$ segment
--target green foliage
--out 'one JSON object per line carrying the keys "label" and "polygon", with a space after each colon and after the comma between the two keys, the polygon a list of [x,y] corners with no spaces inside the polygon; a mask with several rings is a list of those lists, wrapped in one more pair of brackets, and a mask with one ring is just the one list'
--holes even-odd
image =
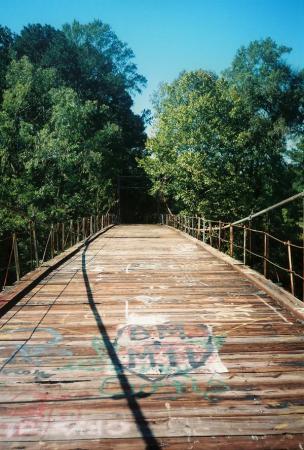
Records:
{"label": "green foliage", "polygon": [[0,234],[26,227],[29,219],[55,221],[108,211],[116,202],[117,175],[131,173],[136,169],[136,157],[140,155],[145,141],[144,120],[131,111],[132,101],[130,91],[139,90],[145,79],[138,74],[132,60],[134,56],[131,50],[117,38],[108,25],[96,21],[83,26],[76,22],[71,25],[65,25],[64,32],[47,25],[36,24],[25,27],[18,36],[13,36],[7,28],[0,28],[0,53],[1,59],[0,72],[5,80],[0,87],[0,92],[2,99],[0,113]]}
{"label": "green foliage", "polygon": [[272,121],[282,118],[289,127],[296,126],[302,123],[304,118],[303,103],[304,79],[304,71],[296,71],[284,60],[283,56],[291,52],[291,48],[277,45],[272,39],[268,38],[264,40],[251,42],[247,48],[241,47],[238,51],[233,61],[231,66],[224,74],[225,78],[235,87],[246,100],[247,107],[252,114],[257,114],[271,118]]}
{"label": "green foliage", "polygon": [[156,113],[153,137],[148,140],[146,156],[139,162],[152,181],[152,192],[160,196],[171,210],[202,214],[209,218],[225,220],[232,220],[280,200],[292,193],[295,171],[291,170],[290,157],[295,159],[294,167],[301,171],[298,162],[303,154],[303,146],[287,158],[287,141],[302,133],[304,91],[303,72],[295,72],[281,57],[288,49],[279,46],[267,38],[265,41],[253,42],[248,47],[239,50],[231,67],[220,77],[202,70],[183,72],[172,84],[163,84],[153,100]]}
{"label": "green foliage", "polygon": [[50,67],[54,68],[62,80],[75,88],[77,85],[81,72],[78,50],[76,46],[70,43],[63,32],[48,25],[33,24],[24,27],[19,36],[16,37],[13,48],[18,58],[27,56],[32,63],[41,67]]}
{"label": "green foliage", "polygon": [[132,92],[140,92],[142,86],[146,84],[146,79],[137,72],[137,68],[133,61],[134,55],[133,51],[124,43],[119,40],[108,24],[106,24],[99,20],[95,20],[92,22],[84,25],[75,20],[72,24],[64,24],[63,30],[69,41],[75,44],[85,52],[91,53],[91,56],[94,60],[94,49],[95,55],[102,56],[103,60],[111,64],[114,76],[120,76],[128,90]]}
{"label": "green foliage", "polygon": [[10,30],[6,27],[0,26],[0,101],[2,98],[2,94],[4,89],[6,85],[5,80],[7,68],[11,60],[11,48],[13,41],[13,36]]}
{"label": "green foliage", "polygon": [[293,176],[294,182],[293,186],[295,190],[299,192],[304,191],[304,136],[292,147],[294,148],[290,149],[288,154],[290,158],[291,172]]}

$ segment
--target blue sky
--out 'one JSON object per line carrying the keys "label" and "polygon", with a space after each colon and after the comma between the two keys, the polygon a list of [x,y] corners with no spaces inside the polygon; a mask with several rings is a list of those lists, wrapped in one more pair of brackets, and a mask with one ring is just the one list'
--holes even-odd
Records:
{"label": "blue sky", "polygon": [[270,36],[279,43],[293,47],[293,51],[287,60],[298,68],[304,67],[304,0],[72,0],[0,0],[0,23],[17,32],[28,23],[47,23],[57,27],[76,18],[83,24],[97,18],[110,24],[120,39],[128,43],[135,53],[139,71],[148,79],[148,85],[142,94],[135,98],[134,110],[138,112],[151,106],[150,97],[161,81],[171,81],[176,78],[180,71],[201,68],[218,72],[224,69],[230,64],[237,49],[242,45],[246,45],[252,40]]}

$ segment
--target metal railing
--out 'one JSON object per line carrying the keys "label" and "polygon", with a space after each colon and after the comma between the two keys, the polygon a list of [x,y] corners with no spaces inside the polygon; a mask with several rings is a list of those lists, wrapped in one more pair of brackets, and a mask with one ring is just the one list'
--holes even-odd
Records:
{"label": "metal railing", "polygon": [[[300,297],[304,302],[304,228],[302,237],[303,245],[296,244],[288,240],[281,239],[271,234],[267,231],[258,229],[252,227],[251,222],[252,218],[257,217],[296,199],[304,198],[304,192],[303,192],[243,219],[230,223],[220,221],[208,220],[204,217],[168,214],[161,215],[160,222],[180,230],[239,260],[244,264],[248,265],[261,272],[264,276],[281,285],[295,296]],[[250,222],[247,224],[242,224],[242,222]],[[304,227],[304,217],[303,219],[303,229]]]}
{"label": "metal railing", "polygon": [[23,275],[41,266],[48,260],[53,258],[69,248],[89,238],[96,233],[117,222],[117,216],[112,214],[106,214],[104,215],[94,215],[87,217],[50,224],[44,223],[37,223],[33,221],[29,221],[27,227],[23,231],[13,232],[0,241],[0,250],[2,254],[0,272],[0,290],[3,290],[8,285],[20,280]]}

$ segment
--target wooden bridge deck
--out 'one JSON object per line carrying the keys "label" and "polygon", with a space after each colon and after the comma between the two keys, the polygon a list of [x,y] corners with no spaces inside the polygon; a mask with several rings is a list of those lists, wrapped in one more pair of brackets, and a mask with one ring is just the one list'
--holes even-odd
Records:
{"label": "wooden bridge deck", "polygon": [[145,448],[192,449],[304,449],[304,348],[303,327],[292,315],[227,264],[171,229],[155,225],[131,225],[113,227],[49,275],[2,317],[0,333],[0,449],[141,449]]}

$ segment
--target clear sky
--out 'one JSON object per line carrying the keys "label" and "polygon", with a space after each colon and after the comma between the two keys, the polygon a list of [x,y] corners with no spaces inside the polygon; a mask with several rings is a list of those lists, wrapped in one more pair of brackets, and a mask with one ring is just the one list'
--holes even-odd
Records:
{"label": "clear sky", "polygon": [[270,36],[279,43],[292,47],[293,51],[288,61],[297,67],[304,67],[304,0],[0,0],[0,24],[6,25],[14,31],[19,32],[23,26],[29,23],[47,23],[59,28],[62,24],[77,19],[84,24],[96,18],[110,24],[120,39],[128,43],[135,53],[139,71],[148,79],[148,86],[141,95],[135,98],[134,111],[139,112],[145,108],[151,107],[150,96],[161,81],[171,81],[176,78],[180,71],[201,68],[218,72],[224,69],[230,64],[237,49],[242,45],[247,45],[251,40],[264,38]]}

